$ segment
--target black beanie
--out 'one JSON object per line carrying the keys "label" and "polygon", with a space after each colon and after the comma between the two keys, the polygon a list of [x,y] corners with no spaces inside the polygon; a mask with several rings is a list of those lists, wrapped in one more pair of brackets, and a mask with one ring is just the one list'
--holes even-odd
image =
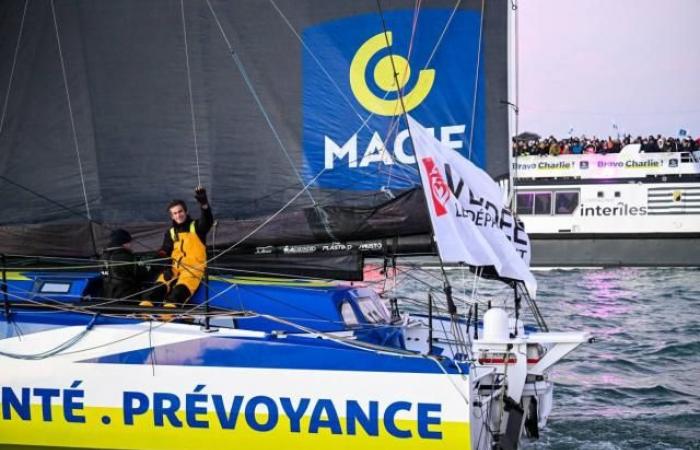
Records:
{"label": "black beanie", "polygon": [[129,232],[123,229],[116,229],[111,232],[110,236],[109,247],[118,247],[129,242],[131,242],[132,238]]}

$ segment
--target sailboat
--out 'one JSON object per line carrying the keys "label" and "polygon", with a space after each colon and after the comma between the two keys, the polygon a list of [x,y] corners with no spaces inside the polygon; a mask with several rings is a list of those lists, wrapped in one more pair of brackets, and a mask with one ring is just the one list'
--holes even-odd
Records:
{"label": "sailboat", "polygon": [[[0,446],[157,449],[205,448],[517,448],[523,435],[537,436],[551,410],[551,366],[590,337],[585,333],[549,333],[534,303],[535,282],[515,244],[518,221],[509,221],[491,177],[503,178],[507,169],[507,29],[508,2],[303,1],[235,2],[35,2],[5,1],[0,8],[2,109],[0,135],[2,316],[0,322]],[[152,255],[164,230],[164,205],[171,197],[183,197],[196,185],[208,185],[217,222],[210,236],[209,268],[201,287],[181,310],[141,309],[132,301],[102,297],[99,253],[112,229],[124,227],[132,231],[148,265],[163,263]],[[408,247],[424,245],[433,254],[433,235],[442,261],[471,266],[480,274],[491,273],[514,288],[513,318],[504,305],[492,305],[479,316],[478,302],[458,312],[449,285],[445,285],[446,314],[406,315],[366,285],[326,279],[360,280],[364,255],[378,254],[390,261]],[[471,215],[489,216],[491,207],[505,226],[483,228]],[[530,304],[539,328],[522,325],[521,304]]]}

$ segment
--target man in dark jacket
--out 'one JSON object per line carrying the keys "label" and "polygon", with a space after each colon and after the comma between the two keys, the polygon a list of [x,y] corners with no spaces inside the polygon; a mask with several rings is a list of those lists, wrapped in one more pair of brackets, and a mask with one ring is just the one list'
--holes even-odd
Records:
{"label": "man in dark jacket", "polygon": [[142,285],[148,278],[148,268],[137,264],[135,256],[130,247],[132,238],[129,232],[123,229],[115,229],[110,236],[110,241],[108,246],[103,253],[103,258],[105,266],[103,273],[103,297],[109,299],[126,299],[140,291]]}
{"label": "man in dark jacket", "polygon": [[206,269],[206,236],[213,224],[213,217],[205,189],[200,186],[195,189],[195,198],[200,205],[200,219],[192,219],[187,212],[187,206],[183,200],[173,200],[168,206],[168,211],[173,224],[165,233],[163,242],[159,255],[170,256],[171,262],[157,279],[157,286],[147,300],[141,302],[140,306],[150,306],[165,299],[163,306],[167,308],[173,308],[184,305],[197,290]]}

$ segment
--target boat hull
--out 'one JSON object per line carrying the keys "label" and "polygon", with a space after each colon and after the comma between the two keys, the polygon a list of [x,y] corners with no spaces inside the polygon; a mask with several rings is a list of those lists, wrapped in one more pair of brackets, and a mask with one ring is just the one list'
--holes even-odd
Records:
{"label": "boat hull", "polygon": [[670,233],[644,234],[586,234],[578,235],[561,233],[556,235],[531,235],[532,256],[531,265],[535,267],[576,267],[643,266],[693,267],[700,266],[700,234],[676,234]]}
{"label": "boat hull", "polygon": [[[282,339],[243,330],[222,330],[212,333],[191,325],[138,322],[126,324],[94,326],[81,340],[59,354],[36,360],[22,358],[50,350],[86,329],[81,326],[52,327],[0,340],[2,372],[0,376],[0,445],[8,446],[97,448],[102,449],[183,449],[216,448],[295,449],[362,448],[471,449],[469,398],[470,377],[427,360],[316,344],[319,339],[297,338]],[[20,322],[8,327],[5,321],[5,337],[14,325],[26,326]]]}

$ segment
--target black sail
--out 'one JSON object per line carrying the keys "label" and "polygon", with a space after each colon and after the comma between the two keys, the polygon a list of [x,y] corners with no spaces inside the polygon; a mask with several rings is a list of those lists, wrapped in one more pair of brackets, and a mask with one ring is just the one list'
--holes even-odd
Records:
{"label": "black sail", "polygon": [[413,1],[365,0],[178,1],[4,0],[0,5],[0,253],[27,255],[92,256],[104,245],[110,230],[120,226],[131,230],[143,251],[156,249],[168,221],[165,207],[172,198],[184,198],[194,210],[193,188],[200,183],[207,187],[218,223],[216,243],[221,249],[238,242],[252,246],[359,240],[428,233],[429,227],[410,146],[393,72],[398,71],[407,110],[437,136],[499,178],[507,175],[507,0],[423,1],[418,11]]}

